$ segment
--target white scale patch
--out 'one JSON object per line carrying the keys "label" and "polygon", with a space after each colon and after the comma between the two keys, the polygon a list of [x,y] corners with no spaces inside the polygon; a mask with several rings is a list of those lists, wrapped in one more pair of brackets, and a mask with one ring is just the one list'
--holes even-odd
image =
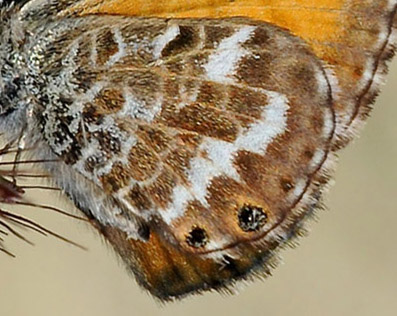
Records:
{"label": "white scale patch", "polygon": [[133,119],[138,119],[143,120],[149,123],[153,121],[156,116],[161,112],[163,101],[163,93],[159,92],[153,104],[147,104],[146,101],[137,99],[126,87],[123,92],[123,96],[126,101],[123,107],[116,115],[122,118],[129,117]]}
{"label": "white scale patch", "polygon": [[323,136],[326,138],[330,137],[333,131],[335,123],[334,122],[334,117],[332,112],[330,109],[326,109],[323,115],[324,123],[322,133],[323,131]]}
{"label": "white scale patch", "polygon": [[[120,162],[124,164],[129,163],[127,158],[131,149],[136,143],[136,139],[133,135],[129,135],[125,132],[119,129],[115,120],[116,114],[106,116],[100,124],[85,124],[82,119],[82,112],[86,104],[92,102],[99,92],[107,86],[107,82],[97,82],[93,87],[84,94],[79,96],[69,109],[67,114],[75,118],[71,123],[70,129],[77,132],[79,126],[81,126],[85,143],[81,151],[81,156],[74,166],[79,172],[89,179],[90,179],[100,186],[100,182],[99,178],[103,175],[109,173],[116,162]],[[119,140],[121,144],[121,151],[118,155],[114,155],[111,159],[107,159],[105,164],[101,168],[97,168],[94,172],[90,172],[85,169],[85,164],[90,156],[94,156],[99,158],[103,153],[99,143],[96,139],[87,140],[87,137],[84,136],[86,132],[93,133],[97,131],[106,131]],[[63,146],[58,146],[53,150],[58,151],[67,149],[64,144]]]}
{"label": "white scale patch", "polygon": [[[77,39],[67,48],[68,52],[62,62],[62,70],[57,77],[49,77],[48,88],[53,92],[59,92],[59,95],[65,94],[69,91],[73,91],[77,87],[73,82],[73,73],[78,67],[75,60],[79,50],[79,40]],[[63,136],[63,141],[61,145],[53,136],[54,128],[58,127],[59,120],[58,115],[53,109],[52,107],[48,107],[43,111],[47,116],[47,123],[45,129],[45,134],[50,146],[57,154],[61,154],[70,147],[73,140],[65,134]],[[74,119],[72,121],[69,125],[69,132],[76,133],[78,129],[80,121],[80,115],[74,106],[68,110],[67,114]],[[54,104],[61,104],[59,98],[55,98],[50,101]]]}
{"label": "white scale patch", "polygon": [[260,154],[264,154],[269,144],[279,135],[285,132],[287,125],[288,99],[283,95],[276,92],[266,91],[261,91],[269,97],[269,104],[265,105],[262,114],[262,120],[252,124],[249,128],[243,130],[233,143],[214,139],[208,138],[200,145],[199,150],[208,152],[208,159],[200,157],[192,158],[190,162],[190,169],[187,173],[191,188],[179,185],[174,188],[172,196],[173,201],[166,210],[162,210],[162,216],[165,222],[169,224],[176,218],[182,215],[186,206],[190,201],[197,200],[201,202],[203,206],[210,207],[206,199],[209,187],[213,178],[222,175],[241,181],[239,175],[233,164],[234,157],[237,152],[244,150]]}
{"label": "white scale patch", "polygon": [[178,25],[174,24],[172,25],[171,25],[166,29],[165,33],[160,35],[155,38],[152,44],[154,48],[153,49],[153,55],[154,59],[158,60],[161,56],[161,53],[168,43],[175,39],[180,33],[180,29]]}
{"label": "white scale patch", "polygon": [[97,57],[98,57],[96,44],[97,42],[97,34],[95,33],[93,33],[90,38],[91,43],[90,60],[91,64],[92,62],[92,66],[96,66],[97,64]]}
{"label": "white scale patch", "polygon": [[100,168],[98,168],[91,172],[85,170],[85,163],[90,156],[106,158],[102,156],[103,152],[99,143],[96,139],[93,139],[83,147],[81,154],[82,154],[81,158],[76,162],[75,167],[81,173],[95,182],[100,185],[100,177],[104,175],[109,174],[113,166],[116,162],[120,162],[124,164],[128,162],[127,158],[132,147],[136,145],[137,140],[133,135],[129,135],[123,131],[120,130],[112,117],[107,116],[102,124],[98,126],[97,130],[106,131],[119,140],[121,144],[121,152],[117,155],[113,155],[110,159],[106,159],[105,164]]}
{"label": "white scale patch", "polygon": [[222,40],[214,53],[210,55],[208,63],[204,66],[207,75],[210,80],[221,83],[233,83],[232,75],[234,74],[235,68],[241,59],[249,53],[250,51],[240,46],[249,39],[256,28],[255,26],[245,26],[241,28],[231,36]]}
{"label": "white scale patch", "polygon": [[124,42],[122,34],[121,35],[120,30],[116,29],[113,30],[114,38],[118,46],[118,51],[113,55],[110,58],[107,62],[106,64],[108,67],[113,65],[117,62],[127,54],[126,52],[127,44]]}
{"label": "white scale patch", "polygon": [[186,88],[186,84],[182,85],[181,86],[179,90],[179,95],[181,99],[181,101],[180,102],[176,104],[176,108],[179,110],[183,109],[184,107],[197,101],[197,98],[199,94],[200,88],[200,83],[198,80],[197,82],[193,88],[188,89]]}

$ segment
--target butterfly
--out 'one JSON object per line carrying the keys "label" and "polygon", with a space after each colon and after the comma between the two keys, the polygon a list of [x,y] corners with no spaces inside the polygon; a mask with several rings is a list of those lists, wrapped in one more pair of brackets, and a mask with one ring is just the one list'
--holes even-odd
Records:
{"label": "butterfly", "polygon": [[367,117],[378,90],[379,83],[387,71],[386,62],[393,56],[397,1],[244,1],[202,1],[198,4],[166,2],[162,4],[136,1],[51,1],[30,0],[5,5],[1,12],[0,60],[1,78],[0,131],[8,142],[23,141],[33,148],[32,157],[46,161],[41,166],[114,248],[143,287],[164,301],[208,290],[228,290],[239,280],[268,274],[277,260],[277,252],[304,231],[304,223],[321,204],[321,199],[334,168],[336,152],[347,144]]}

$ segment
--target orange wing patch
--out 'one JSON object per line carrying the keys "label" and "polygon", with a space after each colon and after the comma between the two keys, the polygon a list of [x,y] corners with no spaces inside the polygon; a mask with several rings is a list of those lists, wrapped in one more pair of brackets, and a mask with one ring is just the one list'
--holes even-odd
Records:
{"label": "orange wing patch", "polygon": [[149,16],[183,18],[217,18],[237,16],[249,17],[257,20],[266,21],[291,30],[293,33],[305,39],[324,41],[337,40],[342,32],[343,26],[340,20],[340,13],[346,1],[338,0],[333,1],[329,0],[314,1],[310,0],[239,0],[235,1],[225,0],[201,0],[192,2],[185,0],[178,1],[174,0],[161,2],[149,0],[139,0],[135,1],[123,0],[112,0],[108,1],[98,0],[79,1],[78,4],[70,9],[83,15],[90,14],[111,14],[141,16]]}

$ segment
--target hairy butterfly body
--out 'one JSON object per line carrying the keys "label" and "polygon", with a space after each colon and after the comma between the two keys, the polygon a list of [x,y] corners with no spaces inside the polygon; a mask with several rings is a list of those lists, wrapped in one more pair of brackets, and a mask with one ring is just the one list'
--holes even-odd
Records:
{"label": "hairy butterfly body", "polygon": [[335,159],[335,151],[346,143],[367,114],[379,80],[385,71],[384,62],[392,56],[396,1],[370,1],[362,3],[353,0],[316,7],[309,1],[302,1],[296,16],[323,16],[323,33],[307,28],[307,21],[275,18],[282,5],[257,1],[258,13],[243,10],[253,1],[220,2],[203,11],[193,7],[192,11],[176,10],[175,18],[163,18],[171,8],[159,6],[158,11],[140,13],[153,17],[130,16],[118,9],[124,1],[47,1],[33,0],[3,8],[1,19],[1,105],[0,128],[10,142],[22,138],[35,148],[34,157],[53,161],[43,165],[55,181],[114,247],[142,285],[160,299],[169,299],[197,291],[226,288],[238,279],[249,277],[256,272],[266,274],[275,261],[274,252],[302,231],[302,223],[318,206]]}

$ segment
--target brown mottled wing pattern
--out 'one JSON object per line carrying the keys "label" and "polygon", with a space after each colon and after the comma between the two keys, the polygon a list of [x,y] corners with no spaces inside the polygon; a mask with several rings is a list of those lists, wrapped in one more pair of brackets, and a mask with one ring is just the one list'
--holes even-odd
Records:
{"label": "brown mottled wing pattern", "polygon": [[[76,202],[119,253],[144,287],[160,299],[170,299],[195,291],[225,288],[236,280],[249,277],[252,271],[268,272],[274,260],[274,251],[301,231],[302,222],[317,206],[334,157],[331,146],[337,129],[332,76],[325,64],[312,51],[309,45],[286,30],[266,23],[245,19],[170,19],[89,16],[80,18],[65,18],[48,27],[48,52],[40,71],[46,75],[46,105],[37,115],[43,128],[43,135],[50,148],[75,172],[83,176],[87,183],[93,184],[124,211],[120,213],[94,213],[80,202]],[[140,227],[124,225],[126,221],[139,223]]]}

